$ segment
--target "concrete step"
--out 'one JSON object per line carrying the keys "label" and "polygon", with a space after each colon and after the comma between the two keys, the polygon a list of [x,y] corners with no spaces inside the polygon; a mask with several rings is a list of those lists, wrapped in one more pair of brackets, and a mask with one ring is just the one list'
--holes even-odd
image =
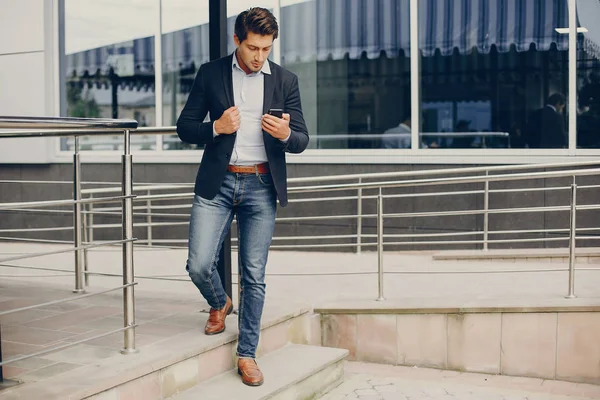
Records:
{"label": "concrete step", "polygon": [[323,394],[340,384],[343,378],[343,361],[349,352],[344,349],[331,348],[292,344],[256,360],[265,378],[264,385],[257,387],[250,387],[243,384],[240,377],[235,369],[207,381],[172,397],[173,400],[219,400],[226,399],[230,400],[241,399],[247,400],[272,399],[312,399],[319,395]]}

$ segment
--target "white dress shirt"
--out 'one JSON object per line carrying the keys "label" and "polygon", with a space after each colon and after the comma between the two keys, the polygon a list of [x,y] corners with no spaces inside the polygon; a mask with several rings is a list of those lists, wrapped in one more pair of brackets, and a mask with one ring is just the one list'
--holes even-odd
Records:
{"label": "white dress shirt", "polygon": [[[263,136],[262,123],[264,92],[264,74],[271,74],[270,66],[268,60],[263,64],[262,69],[258,72],[253,72],[248,74],[239,66],[235,51],[232,58],[232,77],[234,101],[235,106],[237,106],[240,113],[240,126],[237,133],[233,151],[230,162],[231,165],[251,165],[263,163],[268,161],[264,144]],[[217,134],[213,123],[213,134],[216,138]],[[286,143],[289,137],[281,141]]]}

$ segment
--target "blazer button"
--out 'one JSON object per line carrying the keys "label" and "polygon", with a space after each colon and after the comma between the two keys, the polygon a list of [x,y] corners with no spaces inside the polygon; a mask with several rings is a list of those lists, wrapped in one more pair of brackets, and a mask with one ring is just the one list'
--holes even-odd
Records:
{"label": "blazer button", "polygon": [[225,154],[226,159],[229,159],[230,158],[230,154],[228,153]]}

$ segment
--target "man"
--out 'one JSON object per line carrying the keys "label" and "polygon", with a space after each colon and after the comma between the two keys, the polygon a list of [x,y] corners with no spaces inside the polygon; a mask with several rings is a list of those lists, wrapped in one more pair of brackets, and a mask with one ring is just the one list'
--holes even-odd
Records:
{"label": "man", "polygon": [[383,148],[411,148],[411,124],[410,115],[406,115],[408,116],[397,126],[389,129],[384,132],[382,138],[382,142]]}
{"label": "man", "polygon": [[528,144],[530,148],[566,148],[568,144],[567,137],[564,126],[563,112],[565,108],[566,102],[565,96],[559,93],[554,93],[548,98],[545,106],[532,114],[528,136]]}
{"label": "man", "polygon": [[[274,41],[278,36],[278,23],[270,11],[256,7],[240,13],[236,19],[234,39],[237,49],[232,55],[203,65],[199,69],[187,102],[177,122],[177,132],[182,142],[206,145],[195,183],[195,195],[191,215],[188,259],[186,268],[192,280],[212,308],[205,329],[207,336],[225,331],[225,318],[233,309],[231,300],[226,294],[216,269],[219,252],[235,215],[237,219],[238,233],[240,288],[239,316],[238,371],[244,384],[257,387],[263,383],[263,376],[255,360],[265,295],[265,267],[274,229],[277,197],[282,207],[287,205],[287,192],[285,152],[300,153],[307,147],[309,139],[302,111],[297,77],[268,59]],[[284,109],[282,118],[267,114],[270,109]],[[212,122],[203,122],[208,112]]]}

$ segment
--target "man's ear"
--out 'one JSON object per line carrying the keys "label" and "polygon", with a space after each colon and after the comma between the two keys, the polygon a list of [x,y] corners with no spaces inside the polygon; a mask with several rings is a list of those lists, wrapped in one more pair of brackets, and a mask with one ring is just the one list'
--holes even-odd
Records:
{"label": "man's ear", "polygon": [[241,43],[239,39],[235,33],[234,33],[233,37],[234,41],[234,44],[239,47]]}

